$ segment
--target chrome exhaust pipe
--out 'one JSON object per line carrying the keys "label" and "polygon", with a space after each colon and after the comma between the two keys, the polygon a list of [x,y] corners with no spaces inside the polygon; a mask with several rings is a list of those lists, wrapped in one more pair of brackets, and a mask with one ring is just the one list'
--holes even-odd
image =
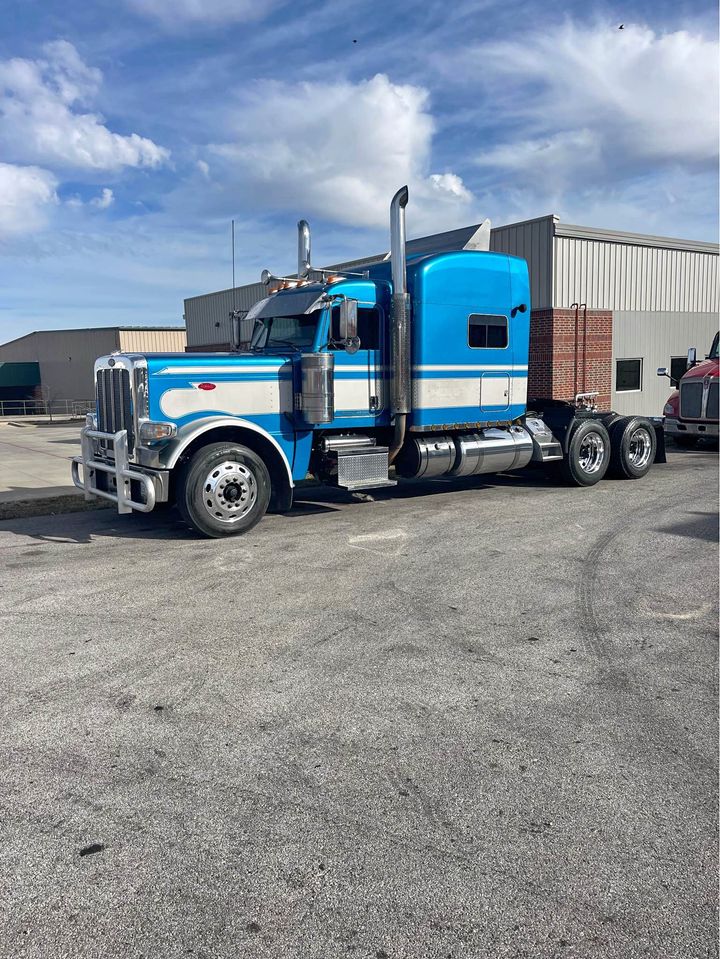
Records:
{"label": "chrome exhaust pipe", "polygon": [[312,268],[311,265],[311,237],[309,223],[303,219],[297,223],[298,231],[298,262],[297,275],[299,279],[307,276]]}
{"label": "chrome exhaust pipe", "polygon": [[389,463],[393,462],[404,442],[407,415],[411,409],[410,305],[407,291],[406,268],[406,240],[405,209],[409,197],[408,186],[403,186],[393,197],[390,209],[391,247],[391,267],[393,290],[391,312],[391,345],[392,367],[391,410],[395,418],[395,433],[389,452]]}

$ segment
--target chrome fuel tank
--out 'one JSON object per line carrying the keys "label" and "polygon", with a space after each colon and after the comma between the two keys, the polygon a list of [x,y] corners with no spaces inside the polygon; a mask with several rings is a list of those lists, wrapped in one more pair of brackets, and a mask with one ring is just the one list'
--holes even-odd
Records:
{"label": "chrome fuel tank", "polygon": [[431,478],[444,475],[450,472],[454,465],[456,457],[456,449],[454,441],[451,436],[433,436],[425,437],[412,437],[403,447],[395,463],[397,471],[401,476],[408,478]]}
{"label": "chrome fuel tank", "polygon": [[525,467],[531,460],[533,449],[532,437],[523,427],[513,426],[508,430],[488,429],[479,433],[463,434],[456,437],[457,458],[450,475],[463,477],[486,473],[500,472]]}
{"label": "chrome fuel tank", "polygon": [[489,429],[479,432],[463,434],[413,437],[407,441],[396,461],[396,467],[399,474],[407,478],[429,478],[447,475],[458,477],[466,477],[486,473],[493,473],[525,467],[532,459],[533,445],[531,434],[521,426],[513,426],[508,429]]}

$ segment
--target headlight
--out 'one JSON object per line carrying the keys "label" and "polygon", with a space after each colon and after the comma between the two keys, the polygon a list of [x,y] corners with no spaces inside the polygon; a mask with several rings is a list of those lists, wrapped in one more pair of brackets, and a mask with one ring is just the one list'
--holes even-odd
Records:
{"label": "headlight", "polygon": [[168,439],[176,435],[177,429],[175,423],[144,420],[146,421],[141,422],[139,432],[140,442],[151,442]]}
{"label": "headlight", "polygon": [[663,411],[664,415],[674,415],[676,411],[675,406],[669,402],[665,404]]}

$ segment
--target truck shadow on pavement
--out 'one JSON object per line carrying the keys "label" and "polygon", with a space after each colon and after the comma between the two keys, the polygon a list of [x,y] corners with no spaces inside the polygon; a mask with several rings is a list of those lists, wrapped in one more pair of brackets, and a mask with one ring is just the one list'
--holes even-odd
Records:
{"label": "truck shadow on pavement", "polygon": [[[448,477],[425,480],[402,480],[397,486],[356,493],[327,486],[304,486],[297,489],[292,510],[282,514],[269,514],[249,536],[279,528],[276,523],[298,523],[316,515],[344,512],[359,518],[363,507],[395,500],[419,499],[434,496],[442,498],[446,495],[495,489],[528,490],[563,495],[568,489],[539,470],[530,473],[524,470],[513,473],[489,474],[459,480]],[[166,507],[148,514],[136,513],[120,516],[112,508],[0,520],[0,530],[15,533],[43,542],[88,544],[98,537],[167,541],[196,541],[204,539],[186,525],[175,508]],[[704,517],[696,522],[666,531],[711,540],[711,517]]]}
{"label": "truck shadow on pavement", "polygon": [[692,517],[672,525],[658,528],[658,532],[669,533],[675,535],[712,542],[717,542],[720,537],[718,527],[718,513],[693,511],[684,514],[688,517]]}

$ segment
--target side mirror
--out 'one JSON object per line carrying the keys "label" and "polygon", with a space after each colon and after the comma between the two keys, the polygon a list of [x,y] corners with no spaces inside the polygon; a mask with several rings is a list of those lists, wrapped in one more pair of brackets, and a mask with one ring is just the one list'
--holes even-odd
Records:
{"label": "side mirror", "polygon": [[672,377],[667,367],[661,367],[657,369],[657,375],[667,377],[671,380],[671,384],[674,388],[678,388],[679,384],[677,380]]}
{"label": "side mirror", "polygon": [[346,351],[350,354],[354,354],[360,347],[360,341],[357,335],[357,301],[353,299],[345,299],[341,301],[339,307],[339,330],[340,338]]}
{"label": "side mirror", "polygon": [[697,360],[697,352],[695,347],[691,347],[688,351],[687,360],[687,367],[688,369],[692,367],[696,364]]}

